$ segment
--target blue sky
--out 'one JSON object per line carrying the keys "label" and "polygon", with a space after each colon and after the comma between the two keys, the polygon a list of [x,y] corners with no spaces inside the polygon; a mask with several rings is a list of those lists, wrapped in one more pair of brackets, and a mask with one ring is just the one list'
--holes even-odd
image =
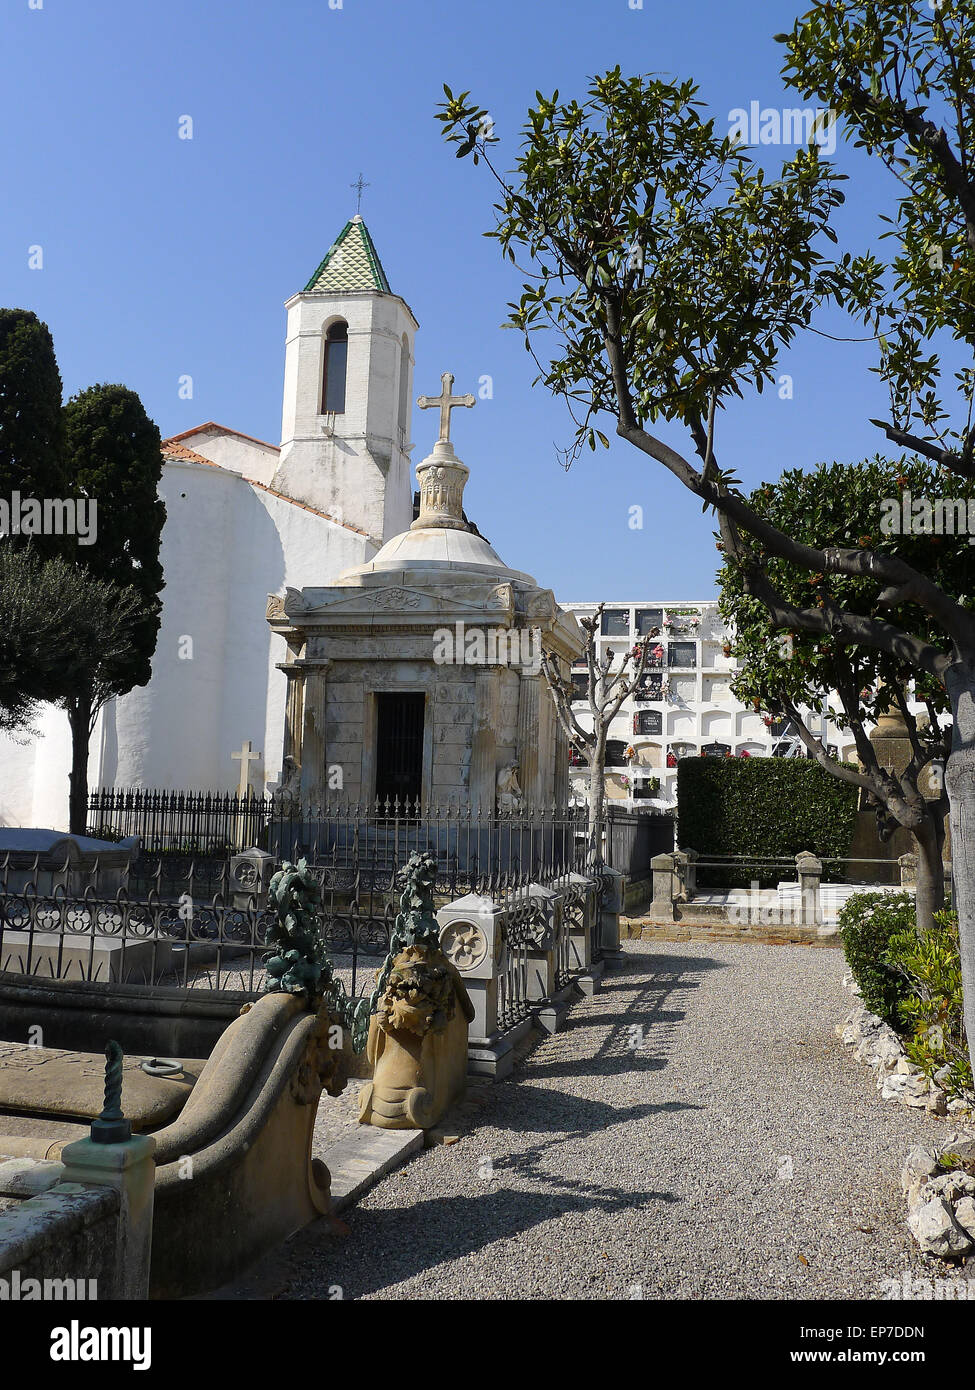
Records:
{"label": "blue sky", "polygon": [[[722,0],[647,1],[636,11],[624,0],[423,0],[341,0],[152,0],[4,0],[0,21],[5,210],[0,225],[0,303],[33,308],[53,330],[66,395],[95,381],[122,381],[138,391],[166,437],[210,418],[273,442],[279,441],[286,298],[301,288],[356,205],[350,185],[361,169],[368,183],[362,209],[393,287],[418,317],[416,391],[437,392],[441,371],[453,370],[459,392],[490,374],[495,396],[458,420],[455,443],[471,469],[466,508],[509,564],[528,570],[565,600],[711,596],[716,562],[711,519],[659,466],[621,443],[582,458],[567,475],[554,453],[572,434],[563,407],[532,386],[533,369],[519,337],[499,328],[520,277],[481,233],[491,225],[492,183],[444,147],[433,113],[444,83],[470,91],[494,117],[503,165],[536,89],[582,96],[587,76],[612,66],[693,77],[722,122],[734,107],[801,105],[780,83],[781,49],[771,39],[809,5],[800,0],[731,5]],[[881,448],[869,418],[886,412],[872,347],[807,335],[781,362],[795,383],[792,401],[768,392],[729,410],[718,437],[719,458],[748,484],[824,460],[855,460]],[[851,251],[870,244],[897,191],[882,168],[841,143],[837,162],[853,176],[837,226]],[[431,415],[414,413],[415,460],[433,440]],[[178,399],[181,375],[193,375],[194,400]],[[628,528],[629,508],[644,507],[644,530]],[[28,248],[43,247],[43,270],[28,269]],[[193,140],[178,139],[179,120],[193,119]],[[678,448],[688,443],[676,428],[664,434]]]}

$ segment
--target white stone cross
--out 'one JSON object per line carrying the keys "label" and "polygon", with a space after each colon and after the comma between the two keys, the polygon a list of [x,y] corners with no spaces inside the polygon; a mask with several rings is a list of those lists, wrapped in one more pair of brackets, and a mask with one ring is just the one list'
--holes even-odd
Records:
{"label": "white stone cross", "polygon": [[250,786],[250,761],[261,762],[262,754],[254,751],[250,739],[243,743],[241,751],[232,753],[232,758],[241,762],[239,789],[239,796],[243,799],[247,799]]}
{"label": "white stone cross", "polygon": [[417,404],[422,409],[440,407],[440,428],[439,443],[450,443],[450,413],[453,408],[461,407],[470,408],[475,405],[475,397],[471,394],[456,396],[451,395],[454,378],[453,374],[446,372],[442,374],[442,394],[436,397],[425,395],[418,397]]}

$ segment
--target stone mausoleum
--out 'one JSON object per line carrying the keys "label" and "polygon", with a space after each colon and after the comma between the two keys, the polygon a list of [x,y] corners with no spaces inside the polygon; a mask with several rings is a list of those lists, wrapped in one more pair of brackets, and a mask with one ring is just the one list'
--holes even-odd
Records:
{"label": "stone mausoleum", "polygon": [[347,569],[328,587],[308,587],[269,597],[267,615],[271,628],[286,639],[289,659],[280,666],[288,680],[281,793],[298,797],[303,807],[397,801],[439,808],[451,806],[481,816],[567,804],[569,750],[539,664],[542,650],[553,653],[564,673],[583,647],[579,625],[531,575],[508,567],[465,517],[462,495],[469,472],[450,443],[450,412],[474,404],[473,396],[451,396],[452,376],[444,373],[441,397],[420,397],[420,408],[440,407],[441,432],[431,454],[417,467],[421,509],[410,527],[387,542],[371,560]]}

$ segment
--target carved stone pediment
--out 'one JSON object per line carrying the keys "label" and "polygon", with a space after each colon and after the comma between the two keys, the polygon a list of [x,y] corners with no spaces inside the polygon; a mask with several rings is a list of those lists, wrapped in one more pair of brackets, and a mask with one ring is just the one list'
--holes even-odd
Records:
{"label": "carved stone pediment", "polygon": [[353,621],[360,617],[368,621],[377,617],[392,619],[401,614],[406,616],[423,612],[433,613],[439,611],[439,606],[434,598],[417,590],[396,586],[387,586],[376,588],[358,586],[346,588],[337,587],[306,591],[309,601],[302,611],[304,616],[310,619],[332,617]]}
{"label": "carved stone pediment", "polygon": [[379,589],[369,596],[373,607],[383,611],[414,611],[420,609],[423,604],[424,595],[414,590],[398,587]]}

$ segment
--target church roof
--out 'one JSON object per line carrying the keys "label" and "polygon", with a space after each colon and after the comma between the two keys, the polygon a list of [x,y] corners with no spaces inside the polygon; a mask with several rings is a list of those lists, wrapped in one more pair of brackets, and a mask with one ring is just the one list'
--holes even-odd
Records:
{"label": "church roof", "polygon": [[182,461],[204,464],[213,467],[219,467],[215,463],[184,445],[174,438],[162,441],[161,451],[165,457]]}
{"label": "church roof", "polygon": [[306,291],[330,293],[366,290],[378,290],[384,293],[391,293],[391,289],[368,229],[358,213],[344,227],[304,289]]}
{"label": "church roof", "polygon": [[184,440],[208,432],[227,434],[255,443],[265,448],[280,452],[280,446],[265,441],[240,431],[220,424],[211,420],[175,435],[162,441],[163,445],[179,444]]}

